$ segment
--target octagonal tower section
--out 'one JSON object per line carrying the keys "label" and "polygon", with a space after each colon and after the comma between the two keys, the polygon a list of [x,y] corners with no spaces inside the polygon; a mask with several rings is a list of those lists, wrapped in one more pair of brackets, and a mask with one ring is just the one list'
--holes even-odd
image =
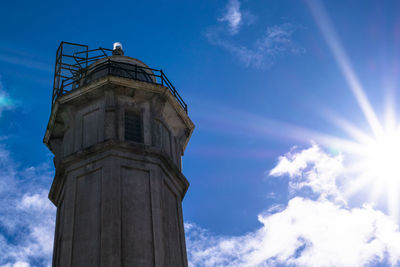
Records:
{"label": "octagonal tower section", "polygon": [[181,159],[195,126],[187,114],[187,106],[162,71],[149,68],[139,60],[125,56],[119,51],[113,51],[113,55],[105,55],[90,61],[89,53],[95,51],[86,49],[86,53],[74,52],[76,70],[71,66],[70,77],[62,74],[63,67],[62,57],[65,52],[61,52],[61,61],[57,59],[52,111],[43,141],[53,153],[56,171],[49,195],[50,200],[57,206],[57,213],[53,259],[53,266],[95,267],[100,266],[187,266],[187,260],[181,203],[190,184],[182,173]]}

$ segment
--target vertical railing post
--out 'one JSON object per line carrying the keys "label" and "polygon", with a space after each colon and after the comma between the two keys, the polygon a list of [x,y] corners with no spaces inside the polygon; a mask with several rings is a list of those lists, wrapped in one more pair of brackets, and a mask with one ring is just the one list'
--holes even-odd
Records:
{"label": "vertical railing post", "polygon": [[135,80],[137,80],[137,65],[135,63]]}
{"label": "vertical railing post", "polygon": [[58,96],[61,96],[63,94],[64,86],[64,81],[66,80],[62,80],[61,85],[61,87],[58,93]]}
{"label": "vertical railing post", "polygon": [[161,84],[162,85],[164,85],[164,79],[163,75],[164,75],[162,70],[160,70]]}
{"label": "vertical railing post", "polygon": [[87,68],[89,64],[88,61],[88,47],[86,47],[86,57],[85,68]]}

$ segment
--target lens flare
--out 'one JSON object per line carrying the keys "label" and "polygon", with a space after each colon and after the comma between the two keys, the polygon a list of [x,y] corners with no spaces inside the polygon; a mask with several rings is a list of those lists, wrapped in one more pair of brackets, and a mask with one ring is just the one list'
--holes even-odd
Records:
{"label": "lens flare", "polygon": [[380,122],[361,84],[343,47],[332,23],[321,1],[317,0],[306,0],[313,17],[334,57],[334,58],[355,98],[372,131],[372,134],[368,134],[342,119],[336,120],[343,129],[352,136],[353,140],[340,140],[336,145],[340,145],[340,150],[352,157],[351,165],[347,168],[353,172],[353,176],[346,191],[347,196],[350,196],[366,187],[371,188],[371,196],[374,201],[383,195],[386,195],[387,205],[389,214],[399,219],[398,212],[400,208],[398,203],[400,192],[400,129],[396,122],[394,105],[387,105],[386,120],[386,125]]}

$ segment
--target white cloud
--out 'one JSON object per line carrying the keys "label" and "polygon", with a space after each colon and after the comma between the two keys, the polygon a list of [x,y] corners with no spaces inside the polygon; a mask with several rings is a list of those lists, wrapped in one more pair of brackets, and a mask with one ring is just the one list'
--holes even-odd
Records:
{"label": "white cloud", "polygon": [[293,40],[293,34],[300,28],[289,23],[284,23],[284,24],[267,27],[261,38],[257,39],[251,44],[240,44],[229,36],[227,36],[224,28],[218,27],[211,28],[206,32],[206,36],[209,42],[214,45],[219,46],[231,53],[242,63],[247,67],[254,67],[259,68],[272,66],[277,58],[278,57],[288,53],[297,55],[298,54],[304,53],[305,49],[296,44]]}
{"label": "white cloud", "polygon": [[24,210],[34,210],[40,212],[44,210],[50,209],[53,205],[49,200],[47,197],[47,193],[44,189],[42,192],[34,194],[33,195],[27,194],[23,196],[21,201],[18,206],[19,209]]}
{"label": "white cloud", "polygon": [[343,198],[337,186],[337,179],[344,169],[343,164],[343,159],[342,155],[332,156],[327,154],[321,150],[319,146],[314,143],[310,148],[301,151],[297,153],[290,152],[283,156],[279,157],[279,163],[268,173],[272,176],[276,176],[289,175],[290,180],[289,185],[293,193],[304,188],[309,188],[318,195],[320,199],[324,199],[329,198],[338,201],[343,201]]}
{"label": "white cloud", "polygon": [[31,265],[29,263],[21,261],[19,261],[13,264],[9,263],[1,266],[2,267],[30,267]]}
{"label": "white cloud", "polygon": [[296,44],[293,40],[293,34],[300,28],[290,23],[284,23],[280,25],[267,26],[265,32],[261,33],[260,37],[249,43],[240,43],[233,38],[243,30],[244,26],[248,26],[254,24],[259,19],[249,10],[242,10],[240,0],[229,0],[221,17],[217,18],[218,24],[208,29],[205,34],[206,37],[211,44],[222,47],[236,57],[242,63],[247,67],[254,67],[259,68],[272,66],[278,56],[288,53],[295,54],[299,54],[304,53],[305,49]]}
{"label": "white cloud", "polygon": [[237,0],[230,0],[227,5],[225,9],[225,14],[220,18],[217,20],[219,21],[228,23],[231,34],[235,34],[239,31],[239,27],[242,22],[242,14],[240,8],[240,2]]}
{"label": "white cloud", "polygon": [[0,196],[1,200],[0,211],[0,266],[14,267],[21,266],[51,266],[51,259],[53,247],[53,237],[55,221],[55,208],[47,198],[48,184],[52,177],[52,173],[51,169],[48,165],[44,164],[37,167],[21,168],[12,159],[9,151],[4,148],[4,146],[0,146]]}
{"label": "white cloud", "polygon": [[263,225],[259,230],[240,237],[217,237],[193,224],[186,228],[189,258],[192,266],[268,266],[276,264],[281,264],[301,266],[360,266],[384,260],[387,253],[393,264],[399,260],[400,246],[400,233],[396,224],[384,214],[369,207],[358,208],[349,210],[328,201],[314,201],[297,197],[292,199],[284,210],[273,214],[260,215],[259,220]]}
{"label": "white cloud", "polygon": [[394,266],[400,263],[400,234],[398,224],[390,217],[368,205],[349,208],[342,202],[337,200],[341,192],[336,183],[344,168],[341,155],[334,156],[327,154],[314,143],[310,148],[295,152],[291,152],[280,158],[276,167],[271,170],[271,175],[288,175],[292,186],[297,189],[307,187],[320,196],[315,199],[296,196],[289,201],[286,207],[275,205],[265,212],[259,215],[258,219],[262,226],[256,231],[240,236],[217,236],[192,223],[187,223],[185,228],[187,236],[188,255],[191,266],[319,266],[365,266],[381,263]]}
{"label": "white cloud", "polygon": [[261,39],[256,41],[256,50],[260,53],[265,53],[271,56],[278,55],[283,53],[288,52],[295,54],[303,53],[304,49],[300,47],[293,42],[292,37],[293,33],[300,28],[288,23],[283,23],[285,24],[271,26],[267,28],[264,35]]}
{"label": "white cloud", "polygon": [[29,263],[25,262],[19,262],[21,261],[17,262],[12,266],[15,267],[28,267],[31,265]]}
{"label": "white cloud", "polygon": [[[258,230],[239,236],[218,236],[193,223],[186,223],[185,228],[187,239],[188,258],[191,266],[340,266],[353,266],[372,265],[381,261],[393,266],[400,262],[400,233],[397,223],[388,216],[370,206],[348,207],[342,202],[337,200],[343,191],[336,185],[344,168],[341,155],[331,155],[326,153],[315,143],[309,148],[302,150],[296,148],[280,158],[276,166],[269,172],[275,176],[287,175],[295,194],[305,188],[310,188],[318,197],[312,200],[304,196],[295,196],[285,205],[272,205],[257,217],[261,225]],[[51,181],[51,172],[49,166],[45,165],[20,169],[11,158],[10,152],[0,145],[0,185],[0,197],[2,201],[0,207],[0,266],[6,267],[21,266],[50,266],[53,240],[55,209],[47,198],[47,189],[44,181]]]}

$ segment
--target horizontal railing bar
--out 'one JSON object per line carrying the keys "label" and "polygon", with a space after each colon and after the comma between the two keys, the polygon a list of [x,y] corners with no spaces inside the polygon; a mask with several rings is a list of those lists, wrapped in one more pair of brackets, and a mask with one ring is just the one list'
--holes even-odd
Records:
{"label": "horizontal railing bar", "polygon": [[61,67],[65,66],[72,67],[80,69],[77,65],[74,65],[66,63],[62,63],[61,66]]}
{"label": "horizontal railing bar", "polygon": [[84,51],[80,51],[73,54],[77,54],[88,53],[96,51],[105,50],[110,52],[114,51],[112,49],[104,48],[103,48],[99,47],[101,48],[92,49]]}
{"label": "horizontal railing bar", "polygon": [[79,59],[86,60],[86,57],[73,56],[67,55],[63,55],[66,57],[74,58],[75,59]]}
{"label": "horizontal railing bar", "polygon": [[64,54],[63,53],[62,57],[75,58],[75,57],[70,55]]}
{"label": "horizontal railing bar", "polygon": [[63,41],[62,40],[61,44],[65,44],[77,46],[88,47],[88,45],[86,45],[74,43]]}

